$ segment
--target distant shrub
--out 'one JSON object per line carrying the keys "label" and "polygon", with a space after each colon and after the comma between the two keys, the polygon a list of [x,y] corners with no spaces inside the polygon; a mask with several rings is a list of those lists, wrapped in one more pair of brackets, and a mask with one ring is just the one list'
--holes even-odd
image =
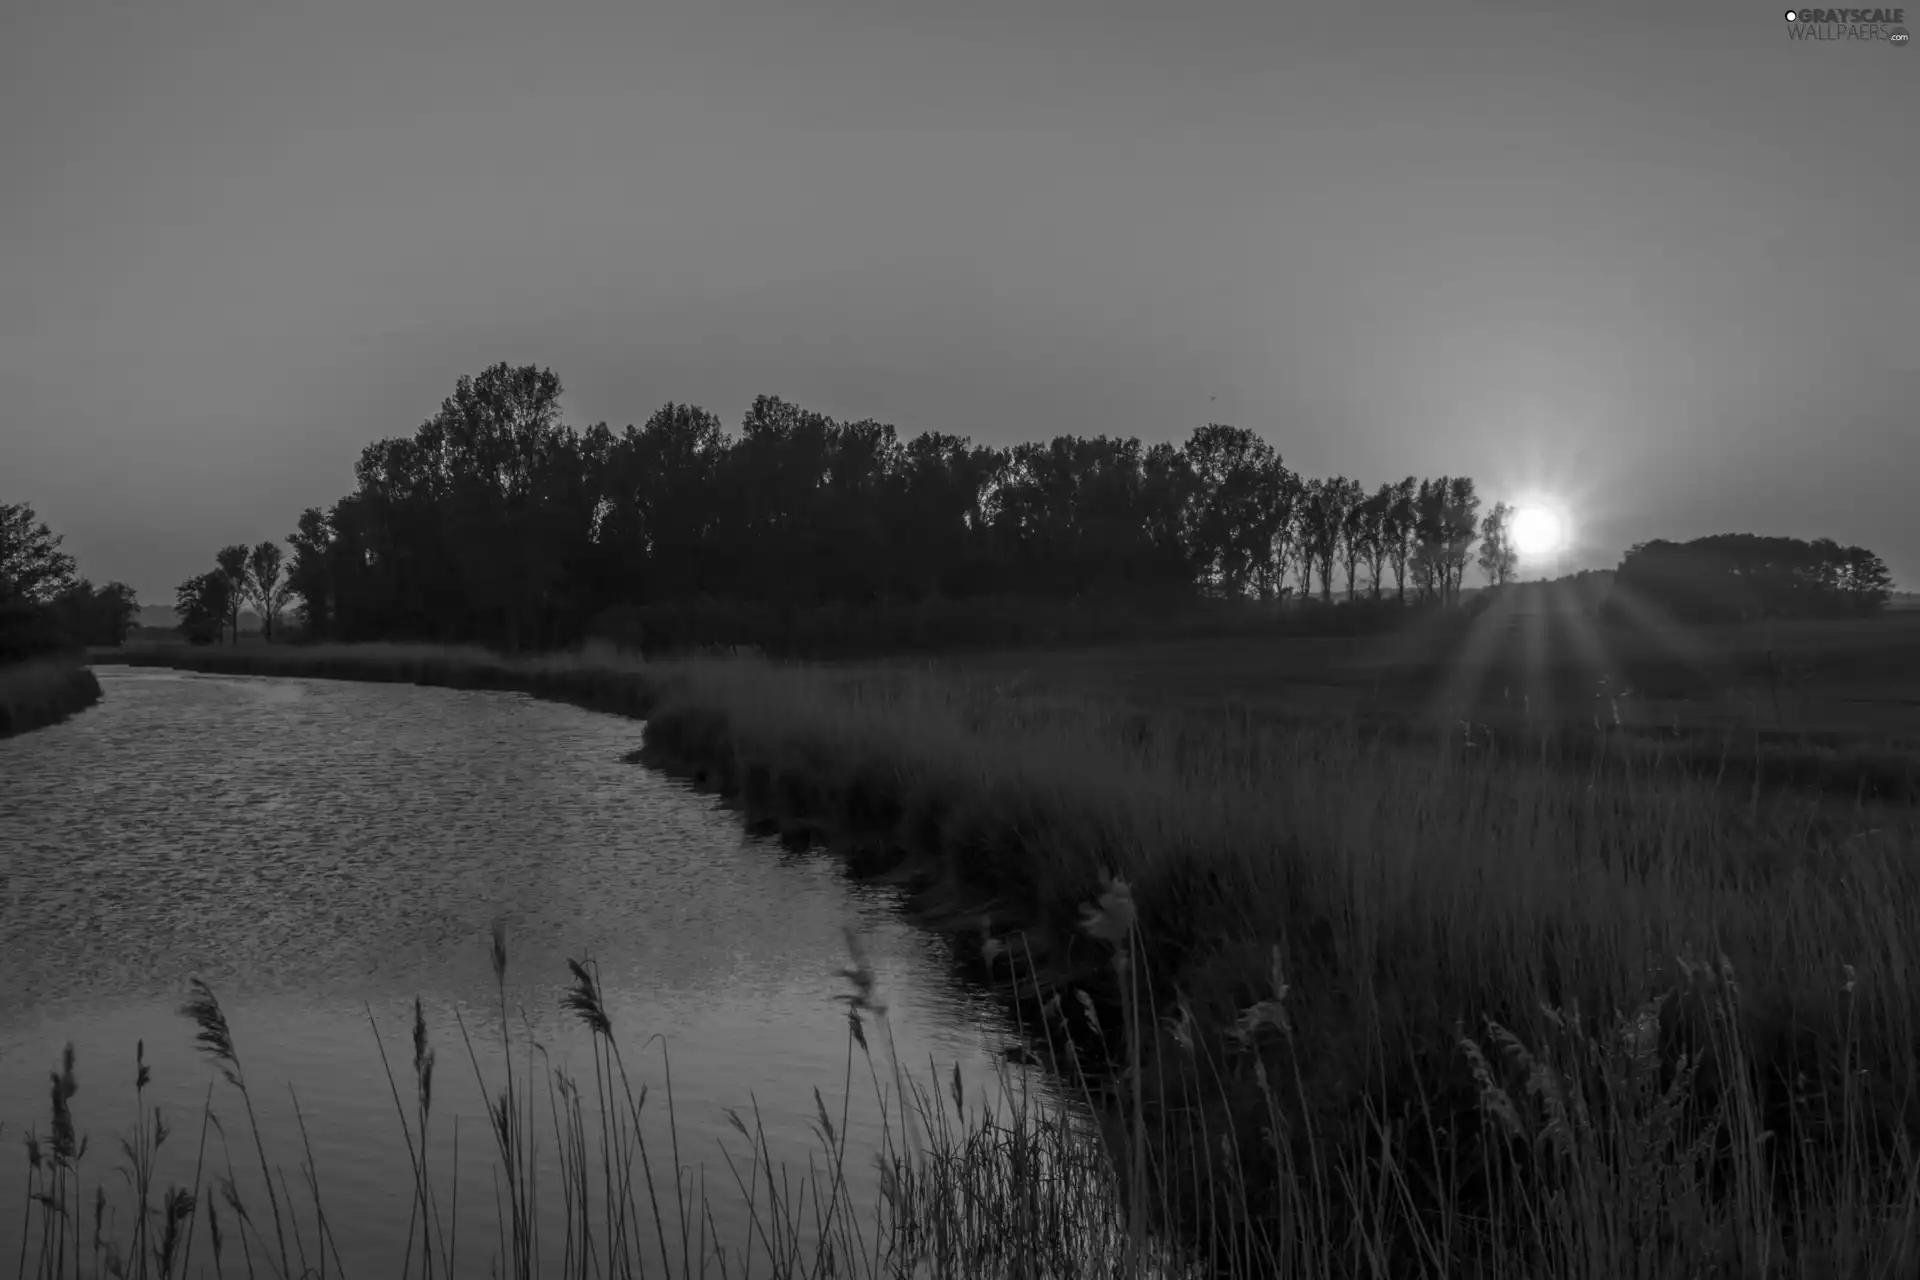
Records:
{"label": "distant shrub", "polygon": [[1890,596],[1890,578],[1882,561],[1866,548],[1840,545],[1831,539],[1804,540],[1743,534],[1726,534],[1680,543],[1658,540],[1637,544],[1628,551],[1616,574],[1604,614],[1627,621],[1653,613],[1681,622],[1710,623],[1775,618],[1824,618],[1861,616],[1881,611]]}

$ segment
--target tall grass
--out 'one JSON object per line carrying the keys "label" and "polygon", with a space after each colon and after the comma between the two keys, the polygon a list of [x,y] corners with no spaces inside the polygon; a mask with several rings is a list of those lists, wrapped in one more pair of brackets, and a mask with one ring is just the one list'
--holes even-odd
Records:
{"label": "tall grass", "polygon": [[[1103,1036],[1120,1024],[1138,1039],[1112,1066],[1102,1112],[1118,1116],[1146,1204],[1173,1233],[1317,1273],[1457,1275],[1474,1258],[1497,1274],[1696,1274],[1676,1252],[1629,1259],[1618,1252],[1645,1223],[1620,1217],[1646,1170],[1618,1157],[1677,1125],[1687,1141],[1664,1153],[1659,1214],[1676,1214],[1696,1186],[1703,1226],[1670,1238],[1723,1240],[1734,1274],[1824,1274],[1829,1256],[1874,1275],[1910,1257],[1920,979],[1907,933],[1920,901],[1913,815],[1694,780],[1626,763],[1580,776],[1518,756],[1475,762],[1471,748],[1404,749],[1338,730],[1140,716],[1113,705],[891,673],[801,671],[739,664],[673,672],[646,730],[659,757],[687,762],[753,809],[808,820],[843,834],[877,869],[904,854],[942,903],[979,904],[991,933],[1029,941],[1043,992],[1087,991]],[[1139,956],[1128,973],[1091,963],[1077,914],[1110,873],[1133,887]],[[1684,1081],[1657,1121],[1634,1110],[1653,1079],[1662,1095]],[[1287,1011],[1284,1034],[1243,1017],[1262,1002]],[[1555,1170],[1579,1132],[1583,1174],[1563,1184]],[[1647,1030],[1629,1044],[1612,1024],[1621,1017]]]}
{"label": "tall grass", "polygon": [[[913,1078],[897,1057],[885,1008],[875,1001],[873,976],[856,944],[847,999],[847,1055],[836,1108],[815,1088],[817,1156],[798,1172],[776,1159],[757,1105],[727,1112],[738,1145],[723,1145],[714,1167],[683,1154],[671,1099],[671,1067],[663,1044],[658,1068],[667,1087],[668,1147],[655,1150],[642,1123],[650,1089],[635,1084],[591,963],[574,961],[563,1005],[591,1035],[591,1077],[555,1064],[529,1034],[515,1038],[505,1018],[506,938],[497,929],[491,954],[502,1007],[503,1079],[487,1079],[467,1024],[457,1015],[453,1034],[486,1098],[497,1163],[491,1256],[474,1257],[472,1219],[486,1220],[488,1206],[467,1209],[433,1166],[447,1123],[433,1120],[434,1035],[417,1000],[411,1026],[411,1080],[404,1094],[376,1023],[372,1028],[405,1138],[411,1206],[408,1246],[389,1263],[397,1274],[601,1277],[1111,1275],[1122,1254],[1171,1274],[1164,1250],[1141,1252],[1115,1211],[1114,1174],[1068,1101],[1002,1074],[997,1098],[969,1100],[958,1067]],[[86,1165],[89,1144],[70,1105],[78,1087],[71,1046],[52,1077],[50,1130],[25,1135],[30,1184],[19,1218],[18,1275],[38,1277],[345,1276],[336,1232],[353,1228],[330,1219],[299,1103],[298,1197],[283,1165],[269,1161],[237,1044],[215,993],[196,981],[182,1010],[229,1097],[238,1099],[252,1147],[236,1164],[213,1089],[197,1119],[202,1142],[190,1183],[172,1185],[153,1203],[154,1156],[175,1130],[159,1110],[120,1146],[126,1163],[101,1171]],[[864,1201],[855,1198],[849,1113],[854,1090],[870,1088],[878,1102],[882,1136],[872,1152],[879,1191]],[[746,1231],[729,1238],[717,1226],[716,1207],[725,1199],[744,1206]],[[540,1184],[543,1146],[557,1158],[558,1181]],[[143,1094],[152,1076],[137,1045],[135,1088]],[[219,1165],[205,1164],[207,1133],[219,1138]]]}
{"label": "tall grass", "polygon": [[102,694],[97,679],[75,654],[35,658],[21,663],[0,664],[0,738],[51,725],[96,703]]}
{"label": "tall grass", "polygon": [[[1583,774],[1459,742],[1419,751],[1339,729],[1141,715],[1110,704],[901,672],[663,663],[624,678],[646,710],[648,749],[737,797],[752,817],[834,832],[860,871],[892,871],[919,889],[919,904],[972,942],[1036,1048],[1100,1120],[1128,1250],[1175,1240],[1224,1275],[1900,1276],[1920,1267],[1920,974],[1907,927],[1920,905],[1920,842],[1912,813],[1682,777],[1632,758]],[[620,1102],[620,1062],[612,1058],[593,1088]]]}
{"label": "tall grass", "polygon": [[[1119,1143],[1100,1144],[1060,1095],[1018,1087],[1003,1074],[1000,1101],[969,1104],[960,1071],[909,1079],[858,945],[848,970],[847,1051],[838,1114],[815,1088],[817,1157],[800,1177],[774,1159],[757,1105],[727,1117],[744,1150],[722,1148],[721,1193],[745,1205],[747,1230],[728,1239],[717,1225],[705,1167],[684,1162],[668,1096],[670,1149],[653,1151],[641,1120],[649,1090],[635,1087],[592,965],[575,960],[563,1004],[591,1035],[592,1082],[552,1063],[530,1036],[516,1044],[502,1022],[504,1062],[526,1055],[487,1106],[497,1150],[494,1251],[462,1266],[458,1180],[446,1204],[430,1164],[435,1048],[421,1003],[412,1011],[411,1114],[389,1063],[388,1079],[407,1146],[412,1217],[399,1274],[551,1276],[1328,1276],[1909,1276],[1920,1261],[1920,1169],[1907,1145],[1870,1130],[1855,1086],[1843,1081],[1825,1118],[1847,1135],[1847,1157],[1783,1201],[1771,1184],[1773,1135],[1762,1128],[1759,1077],[1738,1024],[1743,994],[1729,963],[1684,967],[1682,984],[1610,1026],[1589,1026],[1573,1011],[1544,1010],[1556,1034],[1533,1047],[1493,1020],[1457,1045],[1500,1142],[1485,1144],[1479,1165],[1430,1182],[1403,1130],[1367,1102],[1378,1145],[1359,1156],[1323,1147],[1313,1120],[1295,1121],[1286,1096],[1306,1089],[1296,1057],[1290,1079],[1274,1080],[1256,1049],[1268,1037],[1294,1047],[1293,992],[1274,949],[1266,992],[1240,1012],[1231,1037],[1250,1057],[1266,1123],[1211,1132],[1190,1094],[1150,1118],[1145,1055],[1155,1051],[1138,969],[1146,963],[1131,886],[1115,878],[1082,913],[1082,929],[1129,991],[1121,1011]],[[51,1076],[49,1131],[26,1134],[30,1190],[19,1217],[21,1277],[346,1276],[296,1097],[306,1204],[297,1206],[283,1167],[269,1165],[232,1034],[213,991],[196,982],[183,1011],[247,1119],[259,1165],[235,1164],[210,1087],[191,1181],[152,1199],[153,1157],[173,1131],[159,1110],[120,1146],[127,1163],[86,1180],[89,1144],[70,1105],[79,1088],[71,1047]],[[1284,1171],[1277,1203],[1258,1203],[1244,1178],[1210,1190],[1206,1200],[1224,1215],[1202,1239],[1163,1237],[1182,1169],[1163,1164],[1169,1122],[1190,1146],[1215,1138],[1229,1154],[1262,1146]],[[850,1192],[848,1106],[856,1087],[870,1087],[881,1105],[877,1195],[858,1204]],[[1171,1045],[1217,1081],[1226,1063],[1211,1057],[1183,1000],[1165,1023]],[[1676,1054],[1661,1044],[1669,1004],[1693,1006],[1706,1037]],[[1065,1008],[1054,998],[1036,1032],[1075,1064]],[[552,1142],[561,1176],[541,1189],[536,1150]],[[1109,1086],[1076,1069],[1072,1081],[1088,1106]],[[1704,1067],[1723,1077],[1710,1105],[1692,1088]],[[457,1033],[483,1091],[489,1086],[463,1020]],[[506,947],[497,930],[492,956],[503,1002]],[[219,1136],[224,1173],[206,1166],[208,1132]],[[143,1045],[136,1048],[136,1091],[150,1083]],[[1421,1202],[1450,1197],[1453,1211],[1436,1219]],[[1076,991],[1078,1011],[1100,1032],[1090,997]],[[120,1201],[132,1195],[132,1227],[118,1232]]]}

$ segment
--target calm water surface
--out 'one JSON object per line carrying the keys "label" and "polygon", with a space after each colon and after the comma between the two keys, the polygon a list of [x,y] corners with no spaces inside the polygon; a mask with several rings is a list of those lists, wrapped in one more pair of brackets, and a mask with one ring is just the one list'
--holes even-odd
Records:
{"label": "calm water surface", "polygon": [[[517,695],[310,680],[210,676],[102,667],[103,704],[64,724],[0,743],[0,1244],[15,1257],[25,1173],[19,1136],[48,1124],[48,1073],[66,1042],[76,1047],[78,1127],[92,1138],[86,1187],[122,1160],[117,1141],[135,1119],[135,1043],[143,1039],[154,1079],[146,1097],[175,1122],[161,1173],[190,1181],[211,1072],[177,1010],[190,975],[209,982],[226,1008],[271,1157],[297,1187],[303,1162],[293,1100],[305,1115],[325,1204],[350,1273],[396,1267],[408,1236],[411,1172],[373,1025],[410,1099],[412,1000],[421,998],[435,1052],[433,1158],[451,1189],[457,1114],[462,1235],[475,1265],[494,1250],[492,1159],[481,1096],[454,1015],[472,1031],[491,1091],[502,1081],[499,1008],[486,952],[490,921],[503,918],[509,934],[508,998],[516,1034],[523,1018],[555,1062],[593,1076],[586,1035],[558,1007],[569,957],[594,957],[635,1087],[649,1086],[656,1160],[664,1162],[667,1052],[684,1166],[704,1166],[720,1234],[747,1230],[720,1148],[746,1153],[724,1110],[758,1107],[776,1155],[805,1167],[818,1086],[838,1116],[848,1055],[844,928],[863,931],[904,1064],[962,1070],[987,1093],[1006,1030],[982,995],[956,986],[934,940],[904,925],[888,892],[850,884],[831,862],[752,837],[710,798],[620,759],[640,743],[638,723]],[[865,1174],[878,1120],[864,1063],[855,1059],[851,1173]],[[214,1097],[241,1174],[254,1162],[238,1096],[221,1082]],[[217,1132],[208,1139],[208,1166],[225,1171]]]}

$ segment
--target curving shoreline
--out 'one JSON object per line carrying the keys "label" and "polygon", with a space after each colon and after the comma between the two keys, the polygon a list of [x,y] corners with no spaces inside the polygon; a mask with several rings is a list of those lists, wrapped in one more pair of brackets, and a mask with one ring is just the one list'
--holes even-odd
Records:
{"label": "curving shoreline", "polygon": [[103,693],[93,670],[82,662],[66,658],[45,658],[0,668],[0,737],[13,736],[56,724],[98,703]]}
{"label": "curving shoreline", "polygon": [[[882,775],[857,770],[846,786],[835,785],[841,769],[823,769],[817,778],[803,778],[764,740],[738,730],[697,673],[725,665],[719,661],[654,664],[614,657],[509,660],[483,650],[405,645],[128,649],[95,657],[97,664],[164,668],[218,674],[330,679],[523,693],[644,721],[643,749],[634,760],[674,774],[739,806],[749,827],[790,839],[830,842],[858,877],[886,877],[909,886],[921,922],[979,941],[992,934],[1026,929],[1034,959],[1072,951],[1078,897],[1067,903],[1064,932],[1035,937],[1039,913],[1007,905],[1000,885],[968,883],[939,864],[953,850],[932,839],[924,821],[914,829],[900,828],[908,797]],[[1043,984],[1053,986],[1070,974],[1056,962]],[[1081,963],[1071,975],[1100,980]],[[1014,838],[1010,830],[987,838]]]}

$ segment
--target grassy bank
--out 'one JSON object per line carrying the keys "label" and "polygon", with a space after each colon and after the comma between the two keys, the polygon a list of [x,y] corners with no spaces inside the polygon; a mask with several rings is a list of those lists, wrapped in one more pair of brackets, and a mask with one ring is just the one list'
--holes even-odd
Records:
{"label": "grassy bank", "polygon": [[437,651],[229,652],[139,657],[219,669],[510,687],[648,716],[648,750],[738,798],[751,815],[831,833],[861,872],[908,877],[962,938],[961,958],[1001,981],[1036,1043],[1071,1080],[1082,1061],[1132,1210],[1243,1274],[1496,1276],[1907,1275],[1920,1261],[1920,965],[1907,940],[1920,895],[1914,816],[1752,788],[1739,793],[1633,764],[1579,778],[1519,756],[1476,762],[1466,749],[1413,750],[1342,728],[1152,715],[1096,697],[1006,693],[988,682],[911,673],[699,662],[623,668],[618,660],[524,663]]}
{"label": "grassy bank", "polygon": [[98,702],[102,693],[94,673],[73,656],[46,657],[0,667],[0,738],[54,724]]}

